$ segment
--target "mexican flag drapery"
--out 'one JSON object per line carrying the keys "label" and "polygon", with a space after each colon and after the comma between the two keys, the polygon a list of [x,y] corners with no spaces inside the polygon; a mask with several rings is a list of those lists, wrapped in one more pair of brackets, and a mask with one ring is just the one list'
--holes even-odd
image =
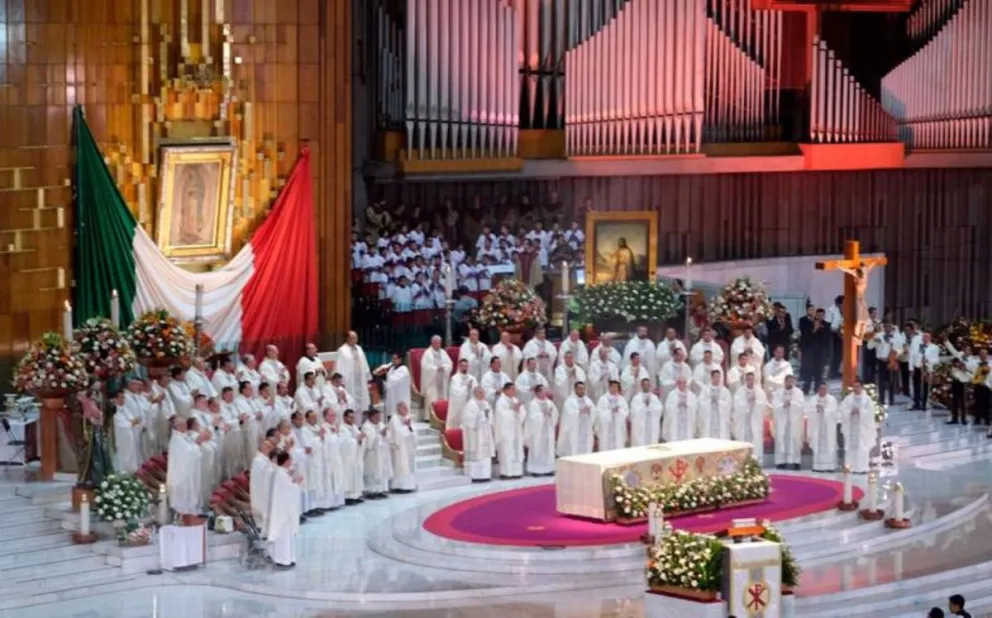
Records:
{"label": "mexican flag drapery", "polygon": [[304,149],[267,217],[249,241],[229,263],[217,271],[194,274],[171,263],[135,219],[119,191],[85,121],[80,107],[74,109],[76,226],[75,307],[73,315],[77,325],[94,316],[109,316],[112,289],[119,293],[122,326],[130,323],[135,315],[154,308],[163,308],[182,319],[194,319],[196,286],[203,285],[203,329],[219,349],[259,352],[268,342],[290,347],[290,354],[317,333],[317,273],[313,203],[308,149]]}

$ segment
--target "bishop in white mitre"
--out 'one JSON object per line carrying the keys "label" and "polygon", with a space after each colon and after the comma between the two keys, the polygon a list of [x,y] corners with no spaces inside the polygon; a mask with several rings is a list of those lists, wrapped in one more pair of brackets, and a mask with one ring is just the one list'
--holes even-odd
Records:
{"label": "bishop in white mitre", "polygon": [[[500,335],[500,342],[493,346],[491,353],[492,357],[500,359],[503,372],[509,377],[511,381],[515,380],[520,370],[520,366],[523,359],[523,355],[519,347],[513,343],[509,333],[504,331]],[[494,403],[495,397],[489,403]]]}
{"label": "bishop in white mitre", "polygon": [[367,410],[371,402],[368,385],[372,378],[371,372],[363,349],[358,344],[358,335],[353,331],[349,331],[345,343],[338,348],[335,364],[336,371],[342,374],[345,387],[356,400],[357,410]]}
{"label": "bishop in white mitre", "polygon": [[408,493],[417,490],[417,466],[416,462],[417,438],[412,416],[406,404],[400,404],[396,412],[389,421],[387,432],[387,438],[390,446],[392,477],[390,483],[390,489],[399,493]]}
{"label": "bishop in white mitre", "polygon": [[638,352],[633,352],[630,357],[629,361],[620,374],[621,391],[625,399],[630,400],[636,393],[640,391],[640,382],[645,379],[653,382],[652,375],[648,369],[642,362],[642,360]]}
{"label": "bishop in white mitre", "polygon": [[304,480],[291,472],[293,461],[289,453],[281,451],[276,458],[277,468],[273,475],[269,514],[267,518],[268,524],[268,537],[271,559],[278,568],[290,568],[295,565],[295,550],[296,538],[299,533],[301,510],[301,484]]}
{"label": "bishop in white mitre", "polygon": [[341,449],[340,453],[342,465],[344,472],[344,493],[346,506],[362,502],[364,493],[364,472],[365,436],[355,422],[355,411],[348,410],[344,413],[341,428]]}
{"label": "bishop in white mitre", "polygon": [[764,390],[756,384],[755,371],[745,372],[744,384],[734,394],[732,413],[733,438],[737,441],[751,443],[753,447],[752,455],[762,463],[764,452],[764,417],[768,402]]}
{"label": "bishop in white mitre", "polygon": [[663,365],[659,373],[658,380],[661,390],[661,397],[667,402],[667,396],[673,391],[678,380],[683,380],[688,385],[692,379],[692,371],[685,359],[685,352],[681,349],[677,349],[672,358]]}
{"label": "bishop in white mitre", "polygon": [[597,403],[596,414],[594,419],[593,430],[598,442],[598,450],[603,451],[627,448],[627,420],[629,416],[629,404],[623,396],[619,381],[610,381],[608,392],[601,397]]}
{"label": "bishop in white mitre", "polygon": [[808,441],[813,454],[813,461],[812,468],[814,472],[835,472],[837,465],[837,429],[839,421],[837,400],[828,392],[827,384],[821,384],[815,394],[806,402],[806,412],[808,427]]}
{"label": "bishop in white mitre", "polygon": [[535,389],[535,395],[528,405],[524,431],[525,444],[527,451],[526,471],[530,476],[546,476],[553,475],[555,471],[556,432],[559,416],[559,411],[550,395],[549,389],[538,385]]}
{"label": "bishop in white mitre", "polygon": [[638,392],[631,397],[629,402],[630,410],[630,447],[645,446],[658,443],[660,434],[663,411],[663,403],[660,399],[652,390],[652,381],[648,378],[643,378],[640,383]]}
{"label": "bishop in white mitre", "polygon": [[411,399],[411,378],[410,371],[403,362],[403,357],[398,353],[394,353],[392,357],[392,363],[386,372],[385,381],[385,410],[387,418],[391,417],[402,403],[409,411]]}
{"label": "bishop in white mitre", "polygon": [[[649,376],[653,377],[656,376],[660,366],[657,361],[657,353],[655,344],[648,336],[648,329],[644,326],[639,326],[634,337],[629,340],[624,349],[622,365],[625,369],[631,362],[632,355],[636,353],[639,355],[641,365],[648,371]],[[638,387],[639,378],[634,385],[635,392]]]}
{"label": "bishop in white mitre", "polygon": [[805,436],[803,421],[805,410],[805,396],[800,388],[796,387],[796,381],[795,376],[790,375],[786,377],[784,387],[775,391],[772,397],[773,418],[775,430],[774,442],[775,446],[775,467],[784,468],[800,469],[802,448]]}
{"label": "bishop in white mitre", "polygon": [[715,339],[715,334],[712,328],[705,328],[702,333],[701,339],[694,344],[690,350],[689,359],[690,364],[695,366],[704,361],[705,352],[710,352],[713,361],[722,367],[724,360],[724,352],[722,346]]}
{"label": "bishop in white mitre", "polygon": [[584,454],[593,452],[594,431],[593,431],[595,404],[586,394],[586,387],[584,383],[579,382],[574,385],[574,393],[565,401],[560,414],[560,425],[557,442],[557,452],[559,456],[566,456]]}
{"label": "bishop in white mitre", "polygon": [[585,343],[581,340],[579,331],[573,328],[566,339],[559,344],[558,355],[558,367],[564,362],[564,357],[568,352],[572,352],[574,363],[584,370],[587,369],[590,359],[588,350]]}
{"label": "bishop in white mitre", "polygon": [[453,362],[447,352],[442,346],[441,336],[434,335],[431,339],[430,345],[425,351],[421,359],[421,367],[420,384],[421,392],[424,398],[424,414],[428,414],[435,402],[448,399],[448,390],[449,380],[453,370]]}
{"label": "bishop in white mitre", "polygon": [[524,452],[524,424],[526,417],[526,407],[516,398],[516,387],[512,384],[507,384],[496,404],[495,415],[496,447],[501,478],[520,478],[523,474]]}
{"label": "bishop in white mitre", "polygon": [[732,365],[737,365],[737,358],[742,352],[747,351],[750,353],[749,361],[756,371],[761,371],[765,356],[765,349],[763,345],[754,335],[753,328],[749,326],[746,326],[743,333],[736,338],[733,342],[730,349],[730,361]]}
{"label": "bishop in white mitre", "polygon": [[685,345],[681,340],[677,338],[677,331],[673,328],[668,328],[664,337],[658,344],[656,348],[656,363],[659,371],[665,364],[674,359],[676,351],[681,350],[683,354],[683,358],[687,357],[688,352]]}
{"label": "bishop in white mitre", "polygon": [[546,331],[542,327],[535,330],[534,337],[527,342],[523,349],[523,354],[526,364],[526,359],[531,358],[535,358],[537,363],[536,369],[545,379],[545,384],[548,384],[553,378],[553,372],[558,353],[556,347],[551,342],[546,339]]}
{"label": "bishop in white mitre", "polygon": [[681,376],[676,382],[674,390],[666,397],[664,408],[664,417],[662,427],[662,438],[667,442],[679,441],[692,439],[696,432],[698,401],[696,396],[688,387],[688,381]]}
{"label": "bishop in white mitre", "polygon": [[691,384],[691,390],[698,395],[703,389],[712,383],[712,373],[717,371],[720,375],[720,382],[723,383],[723,370],[721,365],[713,360],[712,352],[706,351],[701,362],[698,363],[694,366]]}
{"label": "bishop in white mitre", "polygon": [[266,348],[265,357],[259,367],[259,373],[263,379],[271,384],[276,385],[282,383],[288,384],[290,380],[290,374],[284,363],[279,360],[279,351],[276,345],[268,345]]}
{"label": "bishop in white mitre", "polygon": [[613,337],[609,334],[603,334],[600,342],[590,353],[590,363],[593,359],[602,358],[603,351],[605,350],[606,356],[617,368],[618,373],[622,361],[622,357],[620,353],[614,346]]}
{"label": "bishop in white mitre", "polygon": [[460,427],[461,423],[460,415],[471,398],[473,390],[478,383],[477,379],[469,372],[469,359],[461,358],[458,363],[458,369],[451,378],[449,386],[449,394],[446,424],[445,429],[451,429]]}
{"label": "bishop in white mitre", "polygon": [[853,384],[852,392],[845,397],[840,406],[840,416],[841,428],[844,439],[844,463],[856,474],[868,473],[870,466],[870,453],[877,440],[877,434],[874,416],[874,405],[869,395],[864,392],[862,384],[858,380]]}
{"label": "bishop in white mitre", "polygon": [[502,370],[502,359],[498,356],[494,355],[490,360],[490,368],[483,376],[479,384],[484,390],[486,399],[494,410],[496,401],[502,392],[503,387],[508,383],[513,382],[507,373]]}
{"label": "bishop in white mitre", "polygon": [[333,510],[345,505],[344,489],[345,485],[344,468],[341,457],[341,433],[338,415],[334,407],[325,409],[323,426],[324,430],[324,441],[323,450],[325,474],[327,475],[325,500],[317,505],[318,509]]}
{"label": "bishop in white mitre", "polygon": [[[319,357],[316,345],[312,343],[306,343],[304,355],[300,357],[297,363],[295,375],[296,383],[300,385],[306,373],[313,373],[315,377],[318,388],[323,388],[327,375],[326,369]],[[339,353],[336,365],[340,372],[340,360],[341,356]],[[342,371],[343,376],[346,373]]]}
{"label": "bishop in white mitre", "polygon": [[516,389],[516,395],[525,408],[533,397],[535,388],[540,385],[545,388],[550,387],[547,378],[542,374],[537,371],[538,359],[532,356],[526,356],[524,364],[524,369],[518,377],[515,383]]}
{"label": "bishop in white mitre", "polygon": [[727,387],[723,383],[723,374],[718,368],[711,372],[709,383],[701,388],[697,397],[698,403],[696,437],[701,438],[710,438],[726,440],[731,439],[731,420],[733,404],[733,397]]}
{"label": "bishop in white mitre", "polygon": [[198,432],[188,432],[188,420],[180,417],[172,417],[172,433],[168,448],[167,475],[167,485],[169,504],[180,515],[193,515],[201,512],[202,501],[201,496],[201,452],[200,443],[208,438]]}
{"label": "bishop in white mitre", "polygon": [[588,378],[587,389],[590,397],[596,401],[608,392],[610,382],[619,380],[619,372],[618,365],[610,359],[610,348],[600,345],[590,364],[587,374]]}
{"label": "bishop in white mitre", "polygon": [[781,346],[776,346],[773,353],[774,357],[765,364],[763,374],[764,378],[763,385],[770,399],[775,393],[783,388],[787,377],[793,375],[793,369],[791,364],[785,357],[785,349]]}
{"label": "bishop in white mitre", "polygon": [[265,518],[269,513],[272,479],[275,468],[270,459],[270,454],[275,447],[274,441],[266,439],[262,441],[252,460],[249,478],[249,492],[251,512],[262,537],[266,536]]}
{"label": "bishop in white mitre", "polygon": [[726,378],[726,385],[732,394],[736,395],[737,390],[744,384],[747,374],[755,374],[755,381],[759,388],[761,384],[760,373],[750,361],[750,353],[745,352],[738,356],[734,365],[727,371]]}
{"label": "bishop in white mitre", "polygon": [[553,396],[555,404],[559,409],[563,406],[565,401],[574,391],[574,385],[578,382],[586,382],[586,374],[582,367],[574,360],[574,353],[570,350],[566,350],[562,356],[563,360],[555,369],[553,391]]}
{"label": "bishop in white mitre", "polygon": [[119,471],[128,474],[134,474],[144,462],[142,450],[143,433],[145,428],[144,421],[140,416],[138,411],[127,405],[125,391],[119,391],[113,399],[115,409],[113,417],[116,452],[115,468]]}
{"label": "bishop in white mitre", "polygon": [[474,377],[476,381],[480,380],[486,368],[489,364],[491,353],[488,347],[479,340],[479,331],[475,328],[470,329],[468,338],[464,341],[460,348],[458,357],[459,361],[466,360],[468,363],[468,372]]}
{"label": "bishop in white mitre", "polygon": [[368,417],[362,425],[360,430],[365,437],[363,476],[365,497],[375,499],[386,497],[390,489],[389,485],[392,475],[392,467],[391,448],[387,424],[382,421],[382,414],[380,410],[373,408],[369,410]]}
{"label": "bishop in white mitre", "polygon": [[492,459],[496,456],[495,443],[494,413],[491,405],[487,399],[486,389],[478,384],[473,390],[473,398],[464,408],[461,419],[461,426],[463,434],[464,462],[465,474],[469,476],[473,482],[483,482],[491,480],[492,472]]}

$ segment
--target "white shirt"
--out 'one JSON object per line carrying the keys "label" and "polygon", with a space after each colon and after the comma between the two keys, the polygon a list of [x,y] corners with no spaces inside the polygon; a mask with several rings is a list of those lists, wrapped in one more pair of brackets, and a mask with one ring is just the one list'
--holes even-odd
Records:
{"label": "white shirt", "polygon": [[834,305],[826,309],[824,318],[831,326],[831,330],[836,333],[843,325],[843,315],[841,310],[838,306]]}

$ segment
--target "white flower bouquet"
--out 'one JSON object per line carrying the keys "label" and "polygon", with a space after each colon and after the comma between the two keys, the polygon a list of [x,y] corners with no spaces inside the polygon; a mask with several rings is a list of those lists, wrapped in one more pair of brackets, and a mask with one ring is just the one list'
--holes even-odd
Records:
{"label": "white flower bouquet", "polygon": [[136,356],[142,364],[168,362],[193,355],[194,347],[189,325],[172,316],[165,309],[156,309],[143,314],[136,319],[128,329],[127,337]]}
{"label": "white flower bouquet", "polygon": [[91,318],[73,332],[74,339],[89,373],[101,379],[130,372],[135,367],[136,359],[126,338],[111,321],[105,318]]}
{"label": "white flower bouquet", "polygon": [[737,324],[748,324],[753,325],[771,318],[773,314],[772,305],[764,287],[745,276],[725,285],[717,295],[712,299],[709,309],[710,320],[714,323],[718,322],[730,325]]}
{"label": "white flower bouquet", "polygon": [[591,324],[596,320],[617,320],[629,323],[638,322],[663,322],[675,316],[682,307],[681,301],[669,284],[662,282],[634,281],[630,282],[612,282],[587,286],[576,291],[571,308],[575,310],[580,321]]}
{"label": "white flower bouquet", "polygon": [[646,573],[649,585],[653,588],[670,587],[693,591],[708,592],[718,592],[722,585],[722,565],[723,543],[713,536],[674,530],[666,523],[664,533],[659,542],[648,550],[648,559]]}
{"label": "white flower bouquet", "polygon": [[13,387],[20,392],[39,394],[47,392],[77,392],[86,388],[89,378],[86,371],[84,360],[71,342],[66,342],[60,334],[53,332],[47,332],[38,340],[32,343],[31,347],[18,363],[13,380]]}
{"label": "white flower bouquet", "polygon": [[97,515],[102,521],[111,522],[121,522],[125,525],[129,525],[145,516],[148,510],[149,500],[148,492],[144,484],[138,479],[131,475],[110,474],[97,487],[95,491],[94,505]]}

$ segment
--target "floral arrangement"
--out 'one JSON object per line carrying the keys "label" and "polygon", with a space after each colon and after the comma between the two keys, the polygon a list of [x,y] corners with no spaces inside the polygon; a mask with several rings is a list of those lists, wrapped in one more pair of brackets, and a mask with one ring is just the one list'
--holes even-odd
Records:
{"label": "floral arrangement", "polygon": [[662,322],[675,316],[682,308],[681,300],[669,284],[660,282],[635,281],[631,282],[612,282],[588,286],[577,290],[572,300],[572,306],[580,321],[590,323],[597,319],[622,320],[628,322],[643,321]]}
{"label": "floral arrangement", "polygon": [[771,303],[764,287],[752,281],[750,277],[745,276],[725,285],[712,300],[710,306],[710,315],[711,321],[727,324],[742,323],[753,324],[770,319],[773,315]]}
{"label": "floral arrangement", "polygon": [[476,312],[475,319],[483,327],[500,329],[511,328],[536,328],[546,323],[547,319],[544,302],[538,297],[532,289],[519,280],[510,278],[500,281],[485,297]]}
{"label": "floral arrangement", "polygon": [[761,539],[779,544],[781,548],[781,558],[782,586],[790,588],[794,588],[798,586],[801,573],[801,568],[795,558],[780,532],[772,526],[768,520],[761,523],[765,530],[760,536]]}
{"label": "floral arrangement", "polygon": [[110,320],[103,318],[91,318],[74,331],[74,339],[89,373],[100,378],[124,374],[134,369],[136,362],[135,357],[125,337]]}
{"label": "floral arrangement", "polygon": [[138,359],[176,359],[193,355],[193,341],[189,334],[187,326],[162,308],[146,312],[137,318],[129,327],[127,335],[131,346]]}
{"label": "floral arrangement", "polygon": [[[884,422],[888,415],[886,407],[880,404],[879,394],[876,385],[868,383],[862,385],[864,393],[868,395],[872,402],[874,418],[877,425],[881,425]],[[852,387],[847,387],[842,390],[840,401],[853,392]]]}
{"label": "floral arrangement", "polygon": [[618,515],[621,519],[633,520],[646,517],[649,504],[654,503],[661,505],[664,513],[671,513],[712,509],[747,501],[767,499],[769,491],[769,481],[755,458],[748,458],[738,471],[732,475],[700,478],[677,484],[635,487],[629,486],[621,475],[615,474],[610,477],[611,496]]}
{"label": "floral arrangement", "polygon": [[137,520],[146,515],[148,509],[149,501],[147,490],[145,486],[137,477],[131,475],[109,474],[100,484],[95,491],[94,503],[97,515],[105,522],[121,522],[125,524]]}
{"label": "floral arrangement", "polygon": [[722,556],[724,548],[722,542],[713,536],[674,530],[666,522],[661,540],[648,550],[647,577],[650,586],[672,586],[685,589],[701,591],[719,591],[722,585]]}
{"label": "floral arrangement", "polygon": [[86,387],[89,379],[83,359],[70,342],[66,342],[60,334],[53,332],[47,332],[38,340],[32,343],[31,347],[18,363],[12,383],[15,389],[21,392],[35,393],[48,390],[57,390],[80,391]]}
{"label": "floral arrangement", "polygon": [[939,330],[934,337],[940,347],[942,360],[934,369],[930,384],[930,396],[931,400],[947,408],[951,407],[951,386],[953,381],[951,360],[952,356],[951,349],[963,354],[968,347],[974,355],[979,348],[992,348],[992,322],[976,322],[963,318],[957,318]]}

